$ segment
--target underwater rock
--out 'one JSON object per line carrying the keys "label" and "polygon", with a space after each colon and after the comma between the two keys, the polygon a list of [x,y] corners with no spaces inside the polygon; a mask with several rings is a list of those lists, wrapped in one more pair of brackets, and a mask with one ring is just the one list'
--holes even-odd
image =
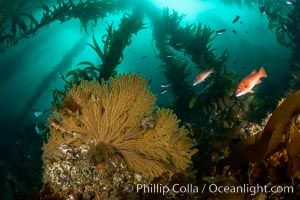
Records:
{"label": "underwater rock", "polygon": [[123,191],[126,182],[134,184],[144,182],[167,172],[171,175],[177,172],[184,171],[191,163],[191,156],[197,151],[193,149],[194,143],[188,136],[189,130],[178,126],[179,121],[171,110],[157,108],[154,113],[154,105],[155,97],[148,89],[146,80],[138,75],[127,74],[110,79],[109,83],[102,81],[101,83],[84,81],[78,86],[74,85],[66,94],[60,105],[54,107],[49,119],[50,129],[50,137],[43,147],[44,173],[44,182],[49,182],[59,191],[69,190],[83,194],[88,191],[92,191],[101,198],[108,196],[113,197],[118,195],[118,191]]}

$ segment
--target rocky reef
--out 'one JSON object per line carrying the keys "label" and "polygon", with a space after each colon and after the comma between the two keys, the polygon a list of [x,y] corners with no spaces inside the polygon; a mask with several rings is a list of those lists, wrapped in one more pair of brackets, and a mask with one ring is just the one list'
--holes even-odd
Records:
{"label": "rocky reef", "polygon": [[149,183],[152,179],[165,173],[172,174],[186,170],[191,165],[191,157],[195,152],[193,140],[188,137],[189,131],[183,127],[178,126],[179,121],[171,110],[154,107],[155,96],[149,91],[146,80],[138,75],[128,74],[112,78],[107,82],[82,81],[78,86],[74,85],[53,108],[49,119],[50,131],[49,140],[43,145],[44,177],[44,182],[49,184],[63,197],[70,195],[75,198],[82,195],[85,199],[94,198],[99,199],[116,197],[124,192],[125,184]]}

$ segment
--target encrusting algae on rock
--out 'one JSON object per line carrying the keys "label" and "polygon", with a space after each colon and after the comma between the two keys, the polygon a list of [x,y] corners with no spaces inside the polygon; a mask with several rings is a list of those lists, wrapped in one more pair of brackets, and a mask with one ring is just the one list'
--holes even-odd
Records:
{"label": "encrusting algae on rock", "polygon": [[[191,163],[191,156],[196,153],[193,141],[188,136],[188,130],[178,126],[179,121],[171,110],[154,107],[155,97],[147,87],[147,81],[138,75],[128,74],[111,78],[109,82],[94,82],[82,81],[80,85],[74,85],[59,105],[53,108],[49,121],[50,127],[50,137],[43,147],[44,173],[44,181],[49,182],[59,191],[71,189],[83,194],[86,186],[93,192],[110,191],[115,187],[123,187],[119,185],[128,182],[135,183],[141,181],[141,177],[150,180],[166,172],[171,174],[185,170]],[[112,182],[119,180],[118,186],[103,182],[106,176],[110,176]]]}

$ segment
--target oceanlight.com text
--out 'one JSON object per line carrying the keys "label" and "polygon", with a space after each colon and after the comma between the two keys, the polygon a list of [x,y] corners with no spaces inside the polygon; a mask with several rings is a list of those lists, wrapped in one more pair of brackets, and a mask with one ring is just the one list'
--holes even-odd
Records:
{"label": "oceanlight.com text", "polygon": [[293,186],[271,186],[263,185],[265,186],[258,185],[260,184],[254,185],[244,184],[240,186],[219,186],[215,184],[209,184],[208,187],[208,191],[211,193],[246,193],[252,195],[254,195],[258,193],[292,193],[295,191],[294,190]]}

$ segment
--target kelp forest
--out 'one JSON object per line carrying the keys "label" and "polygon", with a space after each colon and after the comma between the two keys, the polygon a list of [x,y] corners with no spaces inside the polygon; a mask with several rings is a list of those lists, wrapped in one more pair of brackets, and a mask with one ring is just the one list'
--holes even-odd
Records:
{"label": "kelp forest", "polygon": [[[262,82],[258,89],[248,91],[245,95],[239,96],[236,91],[244,76],[231,70],[228,65],[229,58],[234,56],[228,48],[216,49],[214,43],[226,30],[215,30],[204,19],[193,23],[185,21],[186,14],[167,7],[155,10],[143,9],[143,5],[150,4],[147,0],[133,3],[125,0],[62,0],[52,1],[40,0],[34,4],[24,0],[3,0],[0,9],[0,55],[4,57],[9,49],[14,48],[23,40],[37,36],[42,29],[46,30],[55,22],[60,22],[62,27],[69,20],[79,20],[82,34],[91,34],[91,43],[84,44],[97,56],[97,61],[85,59],[70,68],[67,73],[59,75],[64,87],[51,89],[52,99],[50,108],[45,112],[34,115],[47,115],[47,120],[39,121],[38,140],[28,137],[15,151],[13,158],[14,170],[1,163],[1,190],[0,195],[8,199],[10,195],[15,199],[229,199],[300,199],[300,89],[300,0],[286,1],[259,0],[253,1],[231,0],[219,1],[226,5],[244,7],[257,11],[258,15],[266,16],[268,20],[267,28],[272,31],[278,43],[292,51],[285,69],[289,72],[284,85],[273,82],[270,90],[263,87],[266,76],[255,84]],[[160,94],[168,92],[170,99],[169,104],[156,104],[159,94],[155,94],[151,88],[151,80],[140,73],[120,73],[118,67],[124,61],[126,48],[130,47],[142,30],[148,30],[152,37],[152,46],[156,53],[156,58],[162,64],[152,67],[167,81],[161,86],[164,90]],[[266,186],[267,191],[275,187],[294,189],[290,192],[256,192],[250,191],[212,192],[207,185],[226,186],[230,188],[262,186]],[[158,188],[164,186],[171,188],[177,184],[183,187],[186,193],[179,189],[162,193]],[[144,192],[138,189],[138,185],[157,186],[156,192]],[[203,77],[205,72],[210,73],[205,81],[191,82],[195,72]],[[19,154],[24,151],[34,153],[35,161],[29,161]],[[122,16],[113,23],[107,24],[102,20],[111,15]],[[105,34],[94,34],[94,30],[100,26],[105,28]],[[31,5],[36,5],[39,15],[31,11]],[[261,73],[254,71],[248,76],[253,75]],[[239,15],[232,23],[238,23]]]}

